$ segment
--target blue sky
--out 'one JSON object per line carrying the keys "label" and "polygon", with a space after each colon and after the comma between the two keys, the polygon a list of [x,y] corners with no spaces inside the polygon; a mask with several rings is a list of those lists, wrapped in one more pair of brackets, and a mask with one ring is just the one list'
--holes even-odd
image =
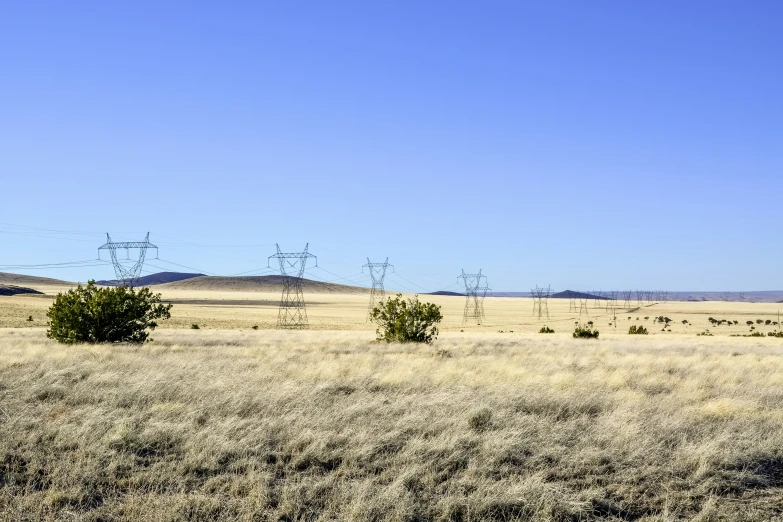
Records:
{"label": "blue sky", "polygon": [[[455,289],[460,269],[484,271],[493,290],[526,290],[537,284],[559,289],[660,288],[675,290],[766,290],[783,288],[780,199],[783,192],[783,2],[448,2],[8,2],[0,8],[0,224],[2,267],[94,259],[107,231],[119,239],[141,239],[148,230],[163,259],[219,275],[263,269],[278,242],[285,251],[300,250],[308,241],[322,268],[311,275],[332,281],[334,274],[364,283],[360,265],[389,257],[398,272],[386,285],[401,290]],[[110,265],[94,267],[2,270],[79,280],[112,277]]]}

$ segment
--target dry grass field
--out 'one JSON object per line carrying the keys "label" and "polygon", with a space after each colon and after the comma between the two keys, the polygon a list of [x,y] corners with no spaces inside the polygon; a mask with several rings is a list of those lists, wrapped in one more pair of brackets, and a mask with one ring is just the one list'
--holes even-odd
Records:
{"label": "dry grass field", "polygon": [[[664,302],[634,306],[630,309],[621,308],[612,313],[603,306],[596,308],[593,301],[588,302],[587,315],[569,309],[569,299],[549,299],[550,318],[533,317],[533,299],[525,298],[488,297],[484,301],[486,319],[482,325],[462,324],[465,297],[424,295],[420,298],[442,306],[444,320],[440,328],[443,332],[535,333],[545,324],[559,333],[570,334],[576,322],[592,321],[603,337],[626,336],[630,325],[644,325],[651,335],[673,336],[680,335],[691,337],[706,330],[718,336],[745,335],[752,333],[746,321],[754,321],[754,331],[766,333],[778,330],[779,326],[763,324],[768,320],[776,323],[783,304],[773,303],[719,302]],[[238,277],[218,285],[219,278],[206,277],[153,287],[154,292],[160,292],[165,300],[173,303],[172,319],[160,326],[164,328],[190,328],[193,323],[207,329],[247,329],[257,326],[261,329],[275,328],[280,297],[280,288],[244,282]],[[352,287],[314,283],[304,290],[310,327],[315,330],[374,330],[366,320],[369,293]],[[0,296],[0,327],[40,327],[46,324],[46,311],[56,294],[67,289],[67,283],[47,284],[18,278],[15,283],[41,290],[45,295]],[[658,316],[668,317],[672,321],[666,330],[653,320]],[[733,324],[711,325],[710,318],[731,320]],[[346,293],[336,293],[339,288],[347,289]],[[616,312],[616,326],[613,320]]]}
{"label": "dry grass field", "polygon": [[776,339],[652,337],[575,340],[562,335],[445,333],[433,347],[373,344],[370,332],[315,332],[158,330],[155,342],[144,346],[61,346],[45,340],[42,329],[5,329],[0,336],[0,511],[4,520],[379,520],[399,521],[558,520],[776,520],[783,514],[783,343]]}
{"label": "dry grass field", "polygon": [[[163,297],[175,303],[173,317],[153,333],[154,342],[143,346],[61,346],[44,338],[45,312],[59,287],[40,287],[50,295],[0,297],[0,520],[93,520],[448,521],[566,521],[783,520],[783,339],[729,337],[749,332],[744,320],[776,319],[777,304],[663,302],[619,315],[616,331],[605,310],[588,309],[601,335],[599,341],[569,338],[579,315],[568,311],[568,300],[550,302],[550,320],[533,319],[531,299],[486,298],[486,324],[462,326],[463,297],[425,296],[444,307],[443,334],[433,346],[377,344],[365,318],[367,294],[306,293],[312,332],[272,331],[277,313],[277,293],[169,288]],[[662,314],[674,320],[670,333],[653,326],[651,318]],[[627,336],[630,324],[647,325],[650,336]],[[710,326],[709,317],[738,320],[739,326]],[[558,333],[534,334],[544,322]],[[772,331],[774,326],[758,325],[756,330]],[[695,335],[709,328],[714,337]]]}

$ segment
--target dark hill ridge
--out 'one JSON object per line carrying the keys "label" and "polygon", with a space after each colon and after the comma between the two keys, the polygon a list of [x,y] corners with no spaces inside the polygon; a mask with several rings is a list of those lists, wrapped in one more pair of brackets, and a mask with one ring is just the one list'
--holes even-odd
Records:
{"label": "dark hill ridge", "polygon": [[44,277],[10,273],[0,272],[0,285],[12,285],[10,286],[27,285],[31,286],[35,285],[58,286],[70,286],[76,284],[71,282]]}
{"label": "dark hill ridge", "polygon": [[[171,283],[197,277],[203,276],[205,274],[193,273],[163,272],[152,274],[146,276],[140,277],[136,286],[152,286],[162,284]],[[96,284],[106,286],[117,286],[121,283],[116,280],[102,280],[100,281],[96,281]]]}
{"label": "dark hill ridge", "polygon": [[561,292],[555,293],[550,295],[550,298],[571,299],[571,298],[578,299],[592,299],[611,300],[611,298],[605,297],[601,297],[594,294],[580,292],[576,291],[566,290]]}
{"label": "dark hill ridge", "polygon": [[[266,276],[199,276],[167,284],[161,287],[162,291],[171,290],[246,291],[266,291],[279,292],[283,285],[285,277],[278,275],[270,275]],[[326,293],[365,293],[371,290],[363,287],[343,285],[312,280],[303,278],[301,284],[305,292]]]}

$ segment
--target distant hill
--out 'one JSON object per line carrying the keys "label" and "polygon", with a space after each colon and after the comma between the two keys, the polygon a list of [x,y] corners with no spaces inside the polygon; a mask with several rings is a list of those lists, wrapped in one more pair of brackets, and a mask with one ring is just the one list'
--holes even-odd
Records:
{"label": "distant hill", "polygon": [[[192,278],[204,276],[204,274],[196,273],[162,272],[158,273],[152,274],[146,276],[140,277],[136,286],[152,286],[176,282]],[[117,286],[121,283],[116,280],[101,280],[96,282],[96,284],[104,286]]]}
{"label": "distant hill", "polygon": [[[168,290],[246,291],[268,291],[279,292],[283,285],[283,276],[275,275],[268,276],[249,276],[233,277],[211,276],[200,276],[161,285],[159,290],[163,291]],[[302,284],[304,292],[321,293],[368,293],[370,289],[363,287],[343,285],[303,279]]]}
{"label": "distant hill", "polygon": [[566,290],[561,292],[555,293],[550,295],[550,298],[564,298],[585,299],[597,299],[606,300],[610,298],[606,297],[603,297],[588,293],[579,292],[577,291]]}
{"label": "distant hill", "polygon": [[55,286],[72,286],[76,283],[61,280],[43,277],[20,274],[6,273],[0,272],[0,285],[17,285],[34,286],[38,285]]}
{"label": "distant hill", "polygon": [[449,296],[456,296],[463,297],[466,295],[461,293],[449,291],[435,291],[437,292],[432,292],[425,295],[430,295]]}

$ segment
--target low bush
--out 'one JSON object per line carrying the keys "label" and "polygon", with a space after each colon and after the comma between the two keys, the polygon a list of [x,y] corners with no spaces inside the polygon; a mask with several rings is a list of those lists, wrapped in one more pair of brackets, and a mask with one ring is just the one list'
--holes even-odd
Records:
{"label": "low bush", "polygon": [[490,409],[486,408],[479,409],[471,414],[468,420],[469,427],[473,430],[481,433],[491,427],[491,423],[492,413]]}
{"label": "low bush", "polygon": [[642,326],[638,326],[634,325],[629,328],[629,334],[647,335],[648,334],[648,330]]}
{"label": "low bush", "polygon": [[593,329],[588,326],[577,325],[573,333],[573,338],[593,338],[597,339],[599,336],[599,332],[597,329]]}
{"label": "low bush", "polygon": [[191,329],[200,329],[199,325],[195,323],[194,322],[191,326]]}
{"label": "low bush", "polygon": [[165,305],[160,303],[160,294],[154,294],[147,288],[137,290],[123,286],[100,288],[91,280],[86,287],[81,286],[58,295],[47,313],[49,325],[46,336],[65,344],[82,343],[143,343],[150,340],[148,330],[154,330],[157,326],[157,320],[170,318],[171,304]]}
{"label": "low bush", "polygon": [[407,300],[402,299],[402,294],[398,294],[395,298],[389,298],[383,301],[371,311],[371,318],[378,326],[376,332],[378,341],[407,343],[411,342],[431,344],[437,337],[439,331],[434,325],[442,321],[441,307],[431,303],[420,302],[417,295]]}
{"label": "low bush", "polygon": [[539,333],[543,333],[547,334],[550,333],[554,333],[556,332],[552,329],[546,326],[543,326],[539,331]]}

